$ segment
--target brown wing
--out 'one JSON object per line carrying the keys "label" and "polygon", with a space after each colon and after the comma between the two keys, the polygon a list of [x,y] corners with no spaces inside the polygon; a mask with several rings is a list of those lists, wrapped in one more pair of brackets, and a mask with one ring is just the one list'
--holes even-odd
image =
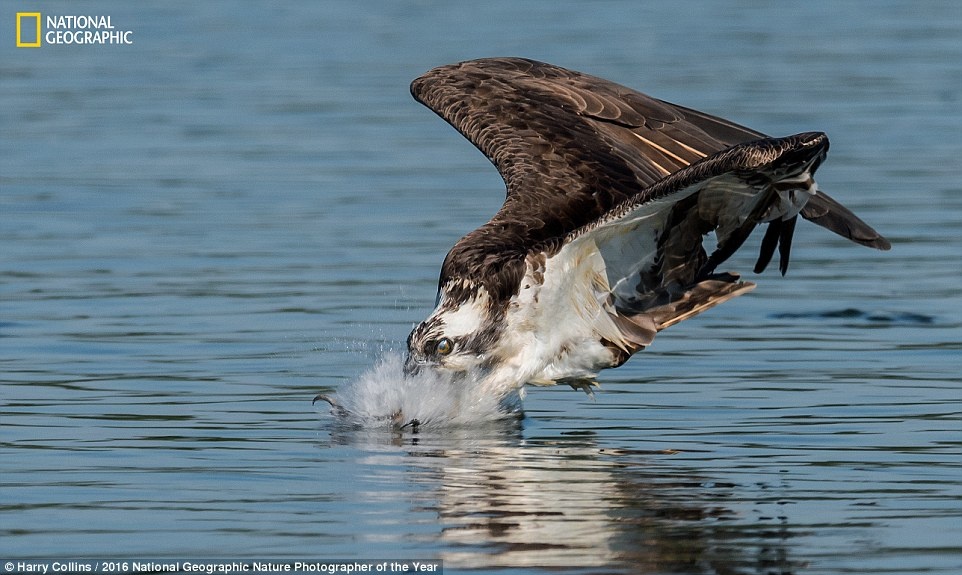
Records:
{"label": "brown wing", "polygon": [[[615,207],[638,201],[652,185],[688,166],[740,143],[764,139],[766,135],[713,116],[658,100],[607,80],[536,61],[514,58],[496,58],[470,61],[437,68],[415,80],[410,87],[414,97],[440,115],[480,149],[496,166],[508,186],[505,203],[491,221],[458,241],[442,265],[441,284],[451,277],[483,282],[497,298],[510,296],[520,277],[523,258],[531,247],[562,238],[602,218]],[[833,232],[842,229],[836,219],[824,215],[817,223],[830,222]]]}
{"label": "brown wing", "polygon": [[532,245],[562,236],[591,222],[670,173],[739,142],[765,136],[719,118],[663,102],[601,78],[526,59],[500,58],[476,60],[437,68],[416,79],[411,86],[412,95],[455,127],[493,162],[507,183],[507,202],[488,224],[466,236],[451,250],[442,269],[442,284],[447,277],[486,278],[508,259],[518,262]]}

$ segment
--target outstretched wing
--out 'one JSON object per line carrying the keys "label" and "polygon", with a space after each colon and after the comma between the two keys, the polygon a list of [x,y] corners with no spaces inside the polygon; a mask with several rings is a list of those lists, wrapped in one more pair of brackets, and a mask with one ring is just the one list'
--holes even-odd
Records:
{"label": "outstretched wing", "polygon": [[[740,281],[737,274],[715,272],[717,266],[737,250],[759,223],[769,222],[756,269],[764,268],[774,251],[779,248],[783,273],[787,264],[791,238],[798,212],[818,193],[812,175],[827,153],[828,139],[823,133],[802,133],[784,138],[765,138],[739,144],[675,172],[609,211],[601,218],[545,246],[544,285],[554,291],[570,294],[567,300],[599,302],[587,314],[580,312],[597,338],[607,344],[621,361],[648,345],[658,331],[689,318],[753,288],[754,284]],[[710,232],[715,234],[716,248],[710,255],[703,246],[703,237]],[[577,266],[581,273],[567,273]],[[553,301],[565,301],[555,294]]]}
{"label": "outstretched wing", "polygon": [[[763,135],[718,118],[662,102],[606,80],[540,62],[514,58],[476,60],[437,68],[414,80],[410,88],[413,96],[447,121],[473,143],[494,163],[506,182],[507,196],[504,206],[489,223],[463,238],[451,251],[442,266],[441,283],[452,277],[486,281],[489,291],[517,280],[521,261],[531,245],[562,236],[593,221],[670,173],[738,142],[755,139]],[[505,298],[512,294],[496,293]]]}
{"label": "outstretched wing", "polygon": [[[750,129],[704,113],[658,100],[607,80],[536,61],[514,58],[498,58],[469,61],[437,68],[416,79],[410,87],[414,97],[440,115],[480,149],[494,163],[506,182],[507,196],[504,205],[488,223],[465,236],[452,248],[442,267],[440,283],[456,278],[483,284],[497,301],[511,298],[524,272],[523,260],[532,250],[561,245],[566,237],[612,218],[613,210],[625,211],[644,204],[658,193],[668,195],[665,179],[677,184],[685,178],[719,178],[712,187],[722,190],[722,175],[702,167],[683,176],[678,173],[694,164],[710,163],[711,157],[738,144],[748,145],[742,151],[779,148],[782,144]],[[821,193],[801,209],[802,216],[856,242],[886,250],[888,242],[838,203]],[[760,269],[779,246],[784,270],[795,219],[772,219],[759,262]],[[747,216],[737,210],[725,212],[725,192],[698,200],[700,209],[719,210],[718,220]],[[738,228],[739,241],[721,242],[724,247],[712,256],[716,265],[736,249],[747,229]],[[673,221],[681,219],[690,195],[681,194],[679,207],[671,209]],[[661,193],[652,190],[659,182]],[[730,177],[746,179],[745,174]]]}

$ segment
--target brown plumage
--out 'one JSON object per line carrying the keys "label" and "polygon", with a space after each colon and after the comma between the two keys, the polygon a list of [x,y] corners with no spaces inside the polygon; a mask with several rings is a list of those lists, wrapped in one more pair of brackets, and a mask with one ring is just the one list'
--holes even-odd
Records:
{"label": "brown plumage", "polygon": [[[572,232],[596,222],[617,207],[646,200],[689,181],[733,167],[725,162],[742,161],[741,169],[752,170],[751,155],[790,151],[793,141],[770,139],[762,133],[701,112],[665,102],[603,79],[532,60],[517,58],[490,58],[437,67],[410,84],[413,96],[441,116],[473,143],[494,163],[507,185],[505,206],[485,225],[465,236],[449,253],[442,267],[440,283],[451,277],[471,278],[483,283],[502,298],[510,297],[520,275],[523,257],[535,246],[554,246]],[[861,244],[887,250],[889,243],[852,213],[822,193],[800,212],[803,217]],[[677,173],[695,162],[744,142],[754,142],[737,154],[691,173]],[[762,260],[770,259],[776,245],[766,245]],[[657,190],[651,186],[668,177]]]}
{"label": "brown plumage", "polygon": [[[495,165],[506,183],[506,202],[489,222],[461,238],[444,259],[439,280],[439,307],[409,337],[409,366],[433,365],[459,371],[476,368],[498,388],[509,387],[505,365],[515,365],[519,382],[573,381],[622,362],[648,344],[657,332],[749,290],[753,284],[739,281],[737,274],[716,273],[716,268],[735,253],[759,223],[768,224],[754,271],[761,272],[778,251],[782,274],[786,271],[797,214],[861,245],[888,250],[889,243],[864,222],[816,187],[813,176],[828,152],[828,137],[815,131],[777,139],[704,113],[653,98],[607,80],[539,62],[517,58],[492,58],[439,67],[413,81],[411,94],[442,117],[479,148]],[[701,238],[713,232],[718,242],[711,253],[706,252]],[[527,336],[508,334],[509,329],[531,331]],[[444,355],[432,350],[443,341]],[[530,350],[524,337],[534,338]]]}

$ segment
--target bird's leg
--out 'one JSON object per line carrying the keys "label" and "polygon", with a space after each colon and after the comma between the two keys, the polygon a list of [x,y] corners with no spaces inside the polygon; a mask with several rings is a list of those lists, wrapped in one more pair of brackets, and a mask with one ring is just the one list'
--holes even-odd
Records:
{"label": "bird's leg", "polygon": [[596,381],[589,379],[573,379],[563,381],[574,390],[578,390],[582,391],[592,399],[595,399],[593,387],[600,387],[600,384]]}

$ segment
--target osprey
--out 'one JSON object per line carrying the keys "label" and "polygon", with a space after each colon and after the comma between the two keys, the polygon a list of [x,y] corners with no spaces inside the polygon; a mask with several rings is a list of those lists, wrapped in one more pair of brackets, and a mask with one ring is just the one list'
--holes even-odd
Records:
{"label": "osprey", "polygon": [[[426,369],[500,397],[519,392],[525,384],[546,385],[562,383],[588,391],[600,369],[617,367],[651,343],[657,332],[751,290],[754,284],[717,270],[761,223],[767,225],[754,271],[760,274],[778,250],[781,274],[786,273],[793,232],[799,215],[854,242],[886,251],[891,246],[882,236],[818,188],[813,176],[830,147],[826,134],[811,131],[777,139],[720,118],[653,98],[606,80],[537,61],[495,57],[439,67],[413,81],[411,94],[458,130],[491,160],[506,182],[506,200],[492,220],[460,239],[447,255],[441,268],[436,309],[409,334],[405,373],[412,374]],[[702,241],[710,233],[716,238],[709,254]]]}

